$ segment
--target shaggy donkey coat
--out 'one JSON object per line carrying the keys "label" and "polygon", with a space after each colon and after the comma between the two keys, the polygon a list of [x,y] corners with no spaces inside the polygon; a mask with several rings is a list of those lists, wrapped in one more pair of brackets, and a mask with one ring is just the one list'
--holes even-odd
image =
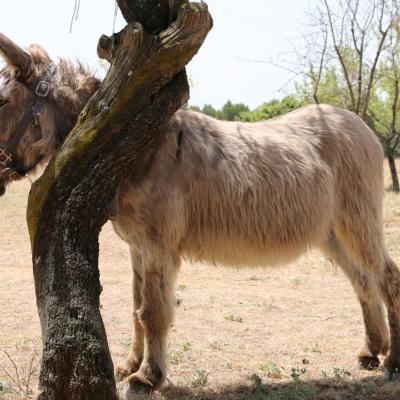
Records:
{"label": "shaggy donkey coat", "polygon": [[[362,365],[369,368],[379,365],[378,355],[389,353],[384,364],[391,373],[400,367],[400,272],[385,250],[382,230],[383,166],[383,152],[375,135],[362,120],[353,113],[325,105],[314,105],[300,109],[285,116],[257,123],[221,122],[192,111],[180,110],[173,117],[157,151],[153,156],[146,175],[122,185],[118,192],[118,211],[113,223],[117,234],[129,244],[133,269],[134,333],[130,352],[126,360],[115,368],[120,379],[126,377],[132,389],[138,383],[157,388],[165,379],[165,357],[167,333],[173,317],[174,283],[182,257],[238,267],[280,264],[293,259],[311,247],[318,247],[339,265],[350,279],[360,301],[364,317],[366,336],[358,357]],[[96,80],[82,69],[62,60],[56,75],[50,99],[39,123],[44,136],[40,141],[33,125],[17,149],[17,161],[27,170],[54,153],[85,103],[97,86]],[[8,59],[8,66],[0,73],[0,99],[4,100],[0,112],[0,140],[7,142],[20,115],[31,102],[31,94],[13,72],[19,67],[16,61]],[[43,71],[50,60],[43,50],[36,46],[27,51],[34,71]],[[390,326],[390,340],[383,306],[387,307]]]}

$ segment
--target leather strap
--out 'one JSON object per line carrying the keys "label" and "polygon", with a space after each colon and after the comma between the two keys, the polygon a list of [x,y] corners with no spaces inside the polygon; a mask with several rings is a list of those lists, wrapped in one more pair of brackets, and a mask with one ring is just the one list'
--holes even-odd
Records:
{"label": "leather strap", "polygon": [[17,127],[15,134],[11,137],[6,147],[9,152],[12,153],[17,145],[21,140],[25,134],[28,128],[32,121],[32,113],[29,109],[27,110],[26,110],[18,124]]}
{"label": "leather strap", "polygon": [[17,126],[16,131],[9,141],[6,145],[0,145],[0,177],[16,180],[23,178],[24,177],[17,172],[17,167],[15,164],[15,157],[13,156],[13,152],[26,133],[29,126],[34,120],[38,122],[42,109],[42,100],[49,97],[51,87],[50,83],[56,71],[57,66],[53,63],[51,63],[48,69],[40,81],[39,81],[34,89],[30,88],[31,91],[35,93],[34,102],[24,113]]}

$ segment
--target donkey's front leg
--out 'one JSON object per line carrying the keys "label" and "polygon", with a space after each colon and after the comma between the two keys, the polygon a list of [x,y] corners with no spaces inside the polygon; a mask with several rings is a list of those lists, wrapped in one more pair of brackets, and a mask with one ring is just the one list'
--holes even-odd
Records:
{"label": "donkey's front leg", "polygon": [[143,274],[142,304],[137,313],[138,318],[144,332],[144,350],[143,359],[138,371],[128,376],[129,390],[135,390],[144,386],[155,389],[161,386],[166,379],[165,356],[166,350],[167,334],[173,318],[174,302],[174,285],[180,259],[178,255],[158,249],[153,248],[142,252],[144,269]]}
{"label": "donkey's front leg", "polygon": [[116,366],[115,373],[117,380],[120,380],[125,378],[138,370],[143,360],[144,346],[144,330],[138,316],[138,312],[142,305],[142,298],[144,274],[144,269],[141,255],[136,250],[131,248],[130,253],[132,265],[133,275],[132,290],[133,288],[133,335],[129,353],[127,359]]}

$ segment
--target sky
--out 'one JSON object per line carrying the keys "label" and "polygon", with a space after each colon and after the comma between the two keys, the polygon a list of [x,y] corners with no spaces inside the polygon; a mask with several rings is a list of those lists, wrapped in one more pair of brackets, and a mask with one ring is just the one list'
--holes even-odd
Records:
{"label": "sky", "polygon": [[[293,42],[296,46],[305,28],[305,14],[309,8],[316,4],[317,0],[207,0],[214,22],[214,27],[199,52],[188,66],[188,71],[192,84],[190,105],[198,105],[211,104],[216,107],[220,107],[229,99],[234,102],[242,102],[253,108],[271,99],[283,97],[288,90],[287,82],[292,78],[291,74],[266,62],[255,62],[250,60],[266,61],[282,59],[292,50]],[[60,57],[78,59],[87,63],[100,77],[103,72],[99,64],[96,52],[96,45],[101,34],[112,34],[114,23],[115,0],[80,0],[79,18],[73,22],[71,34],[70,26],[76,0],[2,0],[2,10],[0,16],[0,31],[22,47],[36,42],[46,49],[54,60]],[[115,25],[115,31],[122,29],[125,23],[119,12]]]}

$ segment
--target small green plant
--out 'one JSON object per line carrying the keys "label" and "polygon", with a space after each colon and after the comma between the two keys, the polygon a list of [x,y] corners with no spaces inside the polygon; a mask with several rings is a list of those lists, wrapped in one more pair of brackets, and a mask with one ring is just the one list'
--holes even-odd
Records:
{"label": "small green plant", "polygon": [[[257,374],[253,374],[250,378],[253,384],[251,390],[252,396],[248,399],[255,400],[303,400],[314,399],[316,394],[314,388],[303,384],[300,380],[300,376],[306,374],[306,369],[300,369],[297,367],[292,368],[292,373],[291,375],[294,381],[280,388],[274,388],[262,383],[261,377]],[[267,363],[265,368],[269,369],[277,365],[273,363]]]}
{"label": "small green plant", "polygon": [[243,323],[243,318],[239,316],[236,316],[232,314],[226,316],[223,318],[229,321],[241,323]]}
{"label": "small green plant", "polygon": [[299,286],[305,283],[305,281],[306,281],[304,277],[296,277],[293,281],[293,283],[297,286]]}
{"label": "small green plant", "polygon": [[177,365],[181,363],[183,361],[184,357],[183,352],[179,351],[172,351],[168,353],[168,357],[169,363],[173,365]]}
{"label": "small green plant", "polygon": [[276,363],[272,362],[267,362],[267,363],[260,366],[261,371],[265,373],[268,377],[273,378],[277,378],[279,379],[283,377],[283,372],[280,367],[278,367]]}
{"label": "small green plant", "polygon": [[346,376],[351,376],[351,373],[343,368],[337,367],[333,367],[332,370],[333,375],[338,379],[341,379]]}
{"label": "small green plant", "polygon": [[185,342],[182,347],[183,351],[186,352],[190,351],[192,347],[192,343],[190,342]]}
{"label": "small green plant", "polygon": [[179,284],[177,289],[182,291],[183,290],[187,288],[187,285],[183,284]]}
{"label": "small green plant", "polygon": [[257,306],[261,308],[265,311],[269,312],[278,309],[278,307],[274,305],[274,300],[273,300],[269,303],[264,302],[262,303],[258,303]]}
{"label": "small green plant", "polygon": [[132,342],[132,338],[130,337],[126,338],[124,338],[120,340],[120,343],[125,346],[130,346]]}
{"label": "small green plant", "polygon": [[250,277],[245,280],[247,281],[260,281],[261,279],[254,275],[250,276]]}
{"label": "small green plant", "polygon": [[4,380],[0,379],[0,398],[4,395],[9,393],[13,391],[12,390],[9,384]]}
{"label": "small green plant", "polygon": [[322,353],[321,348],[320,350],[320,346],[318,342],[315,342],[312,348],[311,347],[311,352],[316,353]]}
{"label": "small green plant", "polygon": [[27,338],[19,338],[15,343],[15,348],[18,350],[28,350],[32,343],[32,340]]}
{"label": "small green plant", "polygon": [[219,340],[210,340],[209,343],[209,347],[215,350],[222,350],[224,346],[224,345],[223,341]]}
{"label": "small green plant", "polygon": [[191,383],[192,386],[197,388],[201,388],[206,386],[208,382],[208,378],[209,374],[210,373],[205,370],[201,369],[195,369],[193,373]]}
{"label": "small green plant", "polygon": [[301,377],[308,372],[306,368],[292,367],[290,376],[293,380],[293,381],[297,383],[301,381]]}

